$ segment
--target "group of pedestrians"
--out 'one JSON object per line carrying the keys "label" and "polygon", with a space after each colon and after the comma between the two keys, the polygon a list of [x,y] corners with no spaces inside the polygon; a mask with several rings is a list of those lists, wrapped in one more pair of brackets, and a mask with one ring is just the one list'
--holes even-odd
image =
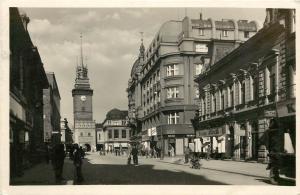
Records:
{"label": "group of pedestrians", "polygon": [[132,148],[129,148],[128,155],[129,153],[127,163],[129,166],[131,163],[131,159],[133,159],[133,163],[136,167],[138,164],[138,149],[136,145],[135,146],[134,144]]}
{"label": "group of pedestrians", "polygon": [[[63,177],[63,172],[64,160],[66,156],[66,153],[63,144],[57,144],[52,147],[48,145],[47,144],[46,155],[46,162],[49,163],[50,159],[54,171],[55,179],[55,183],[59,184],[60,183],[64,182],[65,180]],[[79,183],[83,181],[82,168],[82,158],[83,160],[85,154],[82,148],[77,145],[79,144],[74,144],[71,148],[69,154],[69,158],[73,161],[75,172],[75,182]]]}

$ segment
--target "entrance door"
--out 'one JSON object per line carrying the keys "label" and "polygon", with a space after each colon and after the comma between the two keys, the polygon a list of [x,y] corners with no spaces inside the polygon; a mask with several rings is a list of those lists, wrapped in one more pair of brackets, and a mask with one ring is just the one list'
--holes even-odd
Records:
{"label": "entrance door", "polygon": [[85,144],[86,150],[87,152],[91,151],[91,147],[90,144]]}
{"label": "entrance door", "polygon": [[240,136],[240,157],[241,159],[245,159],[246,155],[245,151],[246,145],[246,140],[247,142],[246,137],[247,136]]}

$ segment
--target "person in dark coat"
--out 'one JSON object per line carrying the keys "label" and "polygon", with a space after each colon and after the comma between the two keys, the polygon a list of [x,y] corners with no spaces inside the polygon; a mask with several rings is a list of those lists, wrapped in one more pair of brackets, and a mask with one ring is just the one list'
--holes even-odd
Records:
{"label": "person in dark coat", "polygon": [[189,162],[190,150],[190,149],[187,145],[187,148],[186,146],[184,151],[185,159],[185,163],[184,161],[185,164]]}
{"label": "person in dark coat", "polygon": [[62,175],[63,171],[64,160],[65,156],[64,145],[62,144],[57,144],[56,146],[55,144],[53,151],[52,164],[54,169],[55,175],[55,179],[56,183],[58,183],[62,181],[63,179]]}
{"label": "person in dark coat", "polygon": [[75,167],[76,172],[76,176],[75,181],[77,182],[81,182],[83,181],[82,170],[82,152],[80,148],[79,149],[78,145],[75,145],[73,159],[73,163]]}
{"label": "person in dark coat", "polygon": [[133,161],[134,165],[138,165],[138,151],[137,146],[134,146],[132,149],[131,153],[133,157]]}

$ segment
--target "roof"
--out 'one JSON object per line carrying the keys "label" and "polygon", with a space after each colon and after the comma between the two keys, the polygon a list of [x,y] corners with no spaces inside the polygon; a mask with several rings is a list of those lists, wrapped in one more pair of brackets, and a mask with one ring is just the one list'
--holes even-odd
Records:
{"label": "roof", "polygon": [[106,120],[119,120],[126,119],[126,118],[128,115],[128,111],[123,111],[116,108],[115,108],[111,110],[106,114]]}

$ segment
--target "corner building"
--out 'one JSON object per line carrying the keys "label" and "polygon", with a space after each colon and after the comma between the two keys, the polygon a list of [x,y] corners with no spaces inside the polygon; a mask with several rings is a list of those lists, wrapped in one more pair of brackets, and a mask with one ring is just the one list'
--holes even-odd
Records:
{"label": "corner building", "polygon": [[206,143],[211,143],[212,147],[212,152],[218,148],[218,152],[226,158],[239,159],[250,159],[265,162],[267,159],[267,151],[284,152],[284,132],[290,133],[292,145],[295,145],[295,131],[296,127],[295,112],[295,71],[296,67],[295,60],[295,10],[291,9],[267,9],[267,14],[264,26],[258,33],[232,52],[214,64],[200,75],[195,81],[199,84],[200,96],[199,121],[199,127],[196,131],[196,136],[200,141],[205,150]]}
{"label": "corner building", "polygon": [[76,76],[74,89],[72,90],[73,102],[74,126],[74,141],[81,146],[85,147],[89,151],[96,148],[96,133],[95,122],[93,119],[92,101],[93,91],[90,87],[88,75],[88,70],[87,66],[84,66],[83,61],[81,56],[81,63],[76,69]]}
{"label": "corner building", "polygon": [[214,21],[213,19],[190,19],[186,17],[181,21],[169,21],[163,24],[146,51],[142,42],[138,58],[133,65],[127,89],[129,104],[129,124],[133,130],[132,141],[141,142],[145,148],[160,147],[165,155],[171,146],[175,149],[175,155],[183,155],[184,147],[188,145],[193,149],[195,148],[194,141],[194,131],[191,121],[199,104],[199,95],[198,86],[194,81],[195,77],[204,69],[220,59],[256,33],[258,28],[256,22],[241,20],[237,21],[231,20]]}

